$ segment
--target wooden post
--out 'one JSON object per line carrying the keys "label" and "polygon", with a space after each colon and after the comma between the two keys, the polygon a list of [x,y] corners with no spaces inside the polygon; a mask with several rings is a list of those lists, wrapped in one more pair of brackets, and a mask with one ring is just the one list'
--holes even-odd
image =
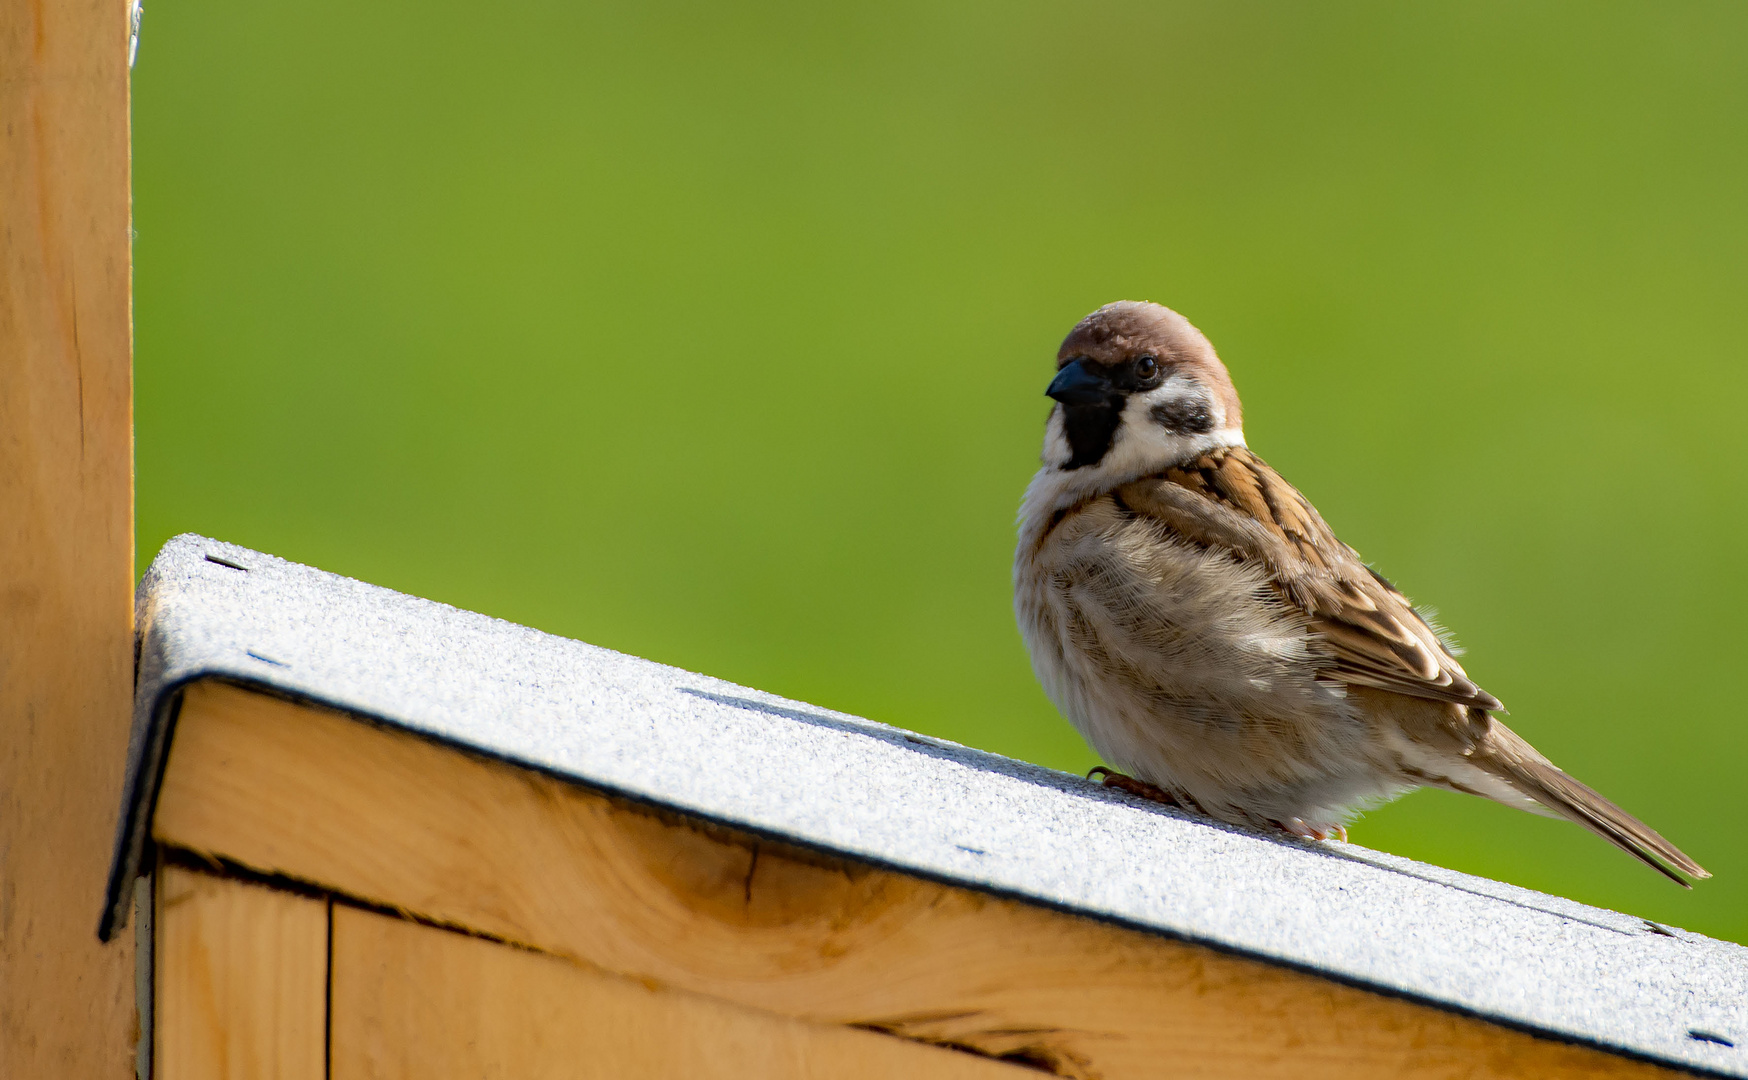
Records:
{"label": "wooden post", "polygon": [[131,699],[133,546],[128,13],[127,0],[8,0],[0,5],[0,1076],[124,1078],[132,1074],[135,1031],[132,939],[100,947],[95,934],[123,768]]}

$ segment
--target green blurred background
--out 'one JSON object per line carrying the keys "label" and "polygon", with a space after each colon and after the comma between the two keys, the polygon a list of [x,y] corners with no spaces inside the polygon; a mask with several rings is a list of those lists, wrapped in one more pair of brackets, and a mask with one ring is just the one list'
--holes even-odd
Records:
{"label": "green blurred background", "polygon": [[1748,941],[1748,729],[1741,720],[1748,382],[1741,338],[1748,241],[1748,8],[1738,4],[918,4],[877,9],[648,3],[613,10],[546,0],[502,3],[149,2],[135,80],[138,541],[142,567],[167,537],[189,529],[511,620],[1068,770],[1096,763],[1036,687],[1010,616],[1009,571],[1016,502],[1037,461],[1054,348],[1076,318],[1108,299],[1153,298],[1179,308],[1214,339],[1243,392],[1250,443],[1310,495],[1345,538],[1459,633],[1470,672],[1513,708],[1513,724],[1564,766],[1649,820],[1718,874],[1688,895],[1577,828],[1443,793],[1419,793],[1360,821],[1355,842]]}

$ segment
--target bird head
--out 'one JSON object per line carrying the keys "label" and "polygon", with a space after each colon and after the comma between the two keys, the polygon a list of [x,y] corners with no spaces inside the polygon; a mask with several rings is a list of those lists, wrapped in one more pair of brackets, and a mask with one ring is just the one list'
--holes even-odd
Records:
{"label": "bird head", "polygon": [[1154,303],[1122,301],[1103,306],[1079,322],[1065,339],[1057,356],[1057,373],[1045,393],[1057,402],[1047,424],[1044,461],[1057,469],[1123,472],[1137,476],[1187,461],[1217,446],[1243,445],[1240,402],[1227,371],[1206,337],[1178,313]]}

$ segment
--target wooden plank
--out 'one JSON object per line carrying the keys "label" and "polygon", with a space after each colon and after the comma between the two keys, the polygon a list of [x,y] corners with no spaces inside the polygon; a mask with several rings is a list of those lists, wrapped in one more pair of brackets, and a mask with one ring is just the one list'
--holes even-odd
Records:
{"label": "wooden plank", "polygon": [[162,869],[158,891],[155,1009],[156,1075],[167,1080],[323,1080],[326,1074],[329,902],[169,865]]}
{"label": "wooden plank", "polygon": [[332,1080],[376,1080],[417,1077],[421,1080],[617,1080],[624,1077],[685,1077],[691,1080],[801,1080],[808,1077],[881,1080],[900,1075],[915,1080],[1022,1080],[1037,1073],[1021,1067],[854,1029],[803,1022],[592,970],[547,955],[336,904],[334,911]]}
{"label": "wooden plank", "polygon": [[1165,1061],[1178,1076],[1335,1077],[1670,1076],[1666,1070],[1185,943],[804,852],[675,819],[331,713],[215,684],[187,690],[154,824],[160,840],[535,948],[630,977],[814,1022],[853,1025],[1020,1061],[1065,1076],[1120,1078],[1156,1075]]}
{"label": "wooden plank", "polygon": [[125,759],[130,703],[133,568],[127,2],[0,2],[0,884],[0,1075],[16,1077],[129,1075],[134,1031],[132,941],[100,947],[93,932],[105,876]]}

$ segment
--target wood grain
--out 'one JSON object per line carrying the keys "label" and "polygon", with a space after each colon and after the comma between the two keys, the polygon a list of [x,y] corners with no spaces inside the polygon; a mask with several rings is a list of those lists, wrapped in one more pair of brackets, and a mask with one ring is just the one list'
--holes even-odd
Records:
{"label": "wood grain", "polygon": [[329,916],[327,902],[232,879],[169,866],[162,870],[158,890],[156,974],[156,1075],[167,1080],[321,1080],[325,1077]]}
{"label": "wood grain", "polygon": [[801,1080],[812,1077],[848,1080],[1022,1080],[1037,1073],[1011,1065],[845,1027],[807,1023],[594,971],[547,955],[340,905],[334,914],[332,1080],[617,1080],[624,1077],[683,1077],[689,1080]]}
{"label": "wood grain", "polygon": [[100,947],[94,933],[113,832],[129,725],[133,570],[127,2],[10,0],[0,4],[0,1075],[11,1077],[122,1077],[131,1075],[134,1024],[131,940]]}
{"label": "wood grain", "polygon": [[526,772],[332,714],[214,683],[187,690],[155,820],[160,840],[531,947],[613,973],[810,1021],[857,1026],[1023,1062],[1067,1077],[1154,1077],[1167,1061],[1174,1076],[1337,1077],[1668,1076],[1665,1070],[1257,962],[1053,911],[846,862],[655,814]]}

